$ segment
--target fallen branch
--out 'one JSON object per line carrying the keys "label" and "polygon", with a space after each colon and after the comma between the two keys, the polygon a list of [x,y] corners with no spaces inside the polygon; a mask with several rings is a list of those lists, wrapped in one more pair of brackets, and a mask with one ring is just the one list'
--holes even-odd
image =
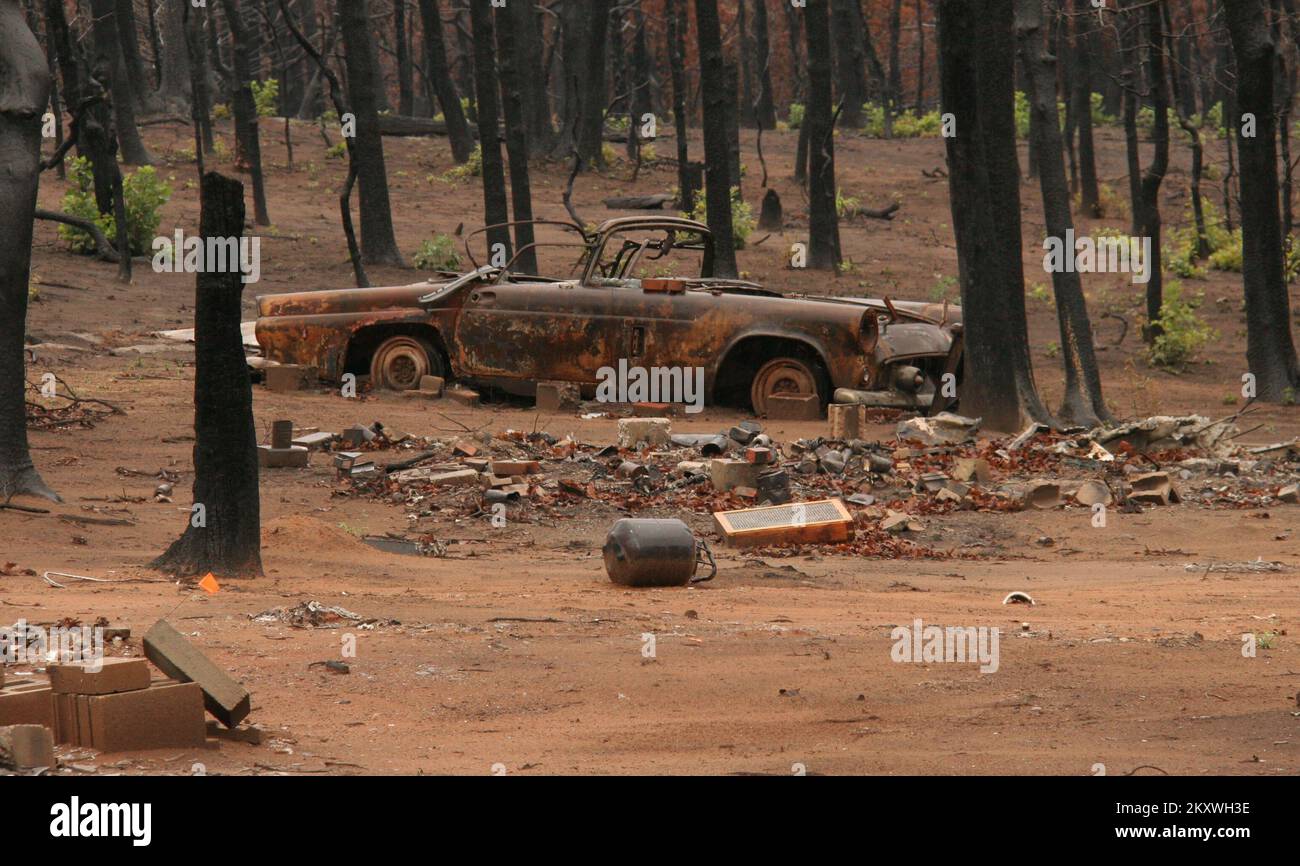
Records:
{"label": "fallen branch", "polygon": [[114,263],[119,261],[118,253],[112,246],[99,226],[91,221],[60,212],[36,209],[34,213],[36,219],[51,221],[68,225],[85,232],[91,236],[95,244],[97,257],[101,260]]}
{"label": "fallen branch", "polygon": [[894,202],[884,208],[876,209],[857,207],[847,209],[845,214],[846,218],[851,218],[855,216],[861,216],[889,221],[893,219],[893,214],[899,210],[901,206],[898,202]]}

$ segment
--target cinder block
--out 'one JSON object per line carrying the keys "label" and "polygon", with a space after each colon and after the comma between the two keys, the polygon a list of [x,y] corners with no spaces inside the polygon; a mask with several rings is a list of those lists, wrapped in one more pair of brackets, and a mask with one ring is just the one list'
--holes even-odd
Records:
{"label": "cinder block", "polygon": [[538,382],[536,393],[536,410],[551,412],[577,408],[581,399],[580,386],[576,383],[553,381]]}
{"label": "cinder block", "polygon": [[425,375],[421,377],[418,392],[424,395],[434,397],[442,397],[445,385],[445,380],[441,377]]}
{"label": "cinder block", "polygon": [[479,393],[473,390],[465,388],[450,388],[445,390],[444,396],[456,402],[471,408],[476,407],[480,405],[480,397]]}
{"label": "cinder block", "polygon": [[815,395],[772,395],[767,398],[767,416],[769,420],[812,421],[820,420],[821,416],[820,399]]}
{"label": "cinder block", "polygon": [[249,713],[251,701],[248,691],[215,665],[167,622],[160,620],[144,635],[143,642],[146,657],[167,676],[185,682],[192,681],[198,683],[203,693],[203,703],[207,710],[229,728],[235,727]]}
{"label": "cinder block", "polygon": [[106,695],[84,697],[89,706],[91,747],[103,752],[111,752],[166,748],[204,746],[206,738],[203,691],[197,682],[160,683],[143,690]]}
{"label": "cinder block", "polygon": [[541,469],[540,462],[528,460],[516,460],[510,461],[498,460],[491,463],[492,473],[497,476],[513,477],[539,473]]}
{"label": "cinder block", "polygon": [[756,489],[758,485],[758,478],[760,466],[747,461],[729,458],[715,458],[709,462],[709,472],[712,485],[718,492],[725,492],[743,487]]}
{"label": "cinder block", "polygon": [[51,664],[46,667],[52,690],[57,694],[74,694],[99,695],[148,688],[151,676],[147,661],[142,658],[107,658],[101,660],[99,670],[92,670],[95,665],[89,661],[66,664]]}
{"label": "cinder block", "polygon": [[831,439],[843,441],[862,438],[862,432],[866,425],[866,407],[861,404],[832,404],[827,407]]}
{"label": "cinder block", "polygon": [[40,725],[28,724],[0,727],[0,766],[10,766],[16,769],[28,769],[40,767],[54,767],[56,763],[54,752],[54,739],[50,729]]}
{"label": "cinder block", "polygon": [[671,436],[671,424],[668,418],[632,418],[619,420],[619,448],[636,448],[643,442],[653,447],[663,446],[669,443]]}
{"label": "cinder block", "polygon": [[309,448],[302,446],[294,445],[287,448],[275,448],[269,445],[258,445],[258,451],[259,467],[264,468],[301,468],[309,465]]}
{"label": "cinder block", "polygon": [[56,723],[54,714],[53,693],[47,682],[34,682],[23,684],[11,685],[0,692],[0,726],[28,724],[40,724],[54,729]]}
{"label": "cinder block", "polygon": [[58,743],[76,745],[81,745],[78,722],[76,700],[78,696],[74,694],[55,693],[53,697],[55,717],[55,738]]}
{"label": "cinder block", "polygon": [[268,390],[279,392],[297,391],[315,386],[316,380],[316,368],[289,364],[282,364],[265,367],[265,384]]}

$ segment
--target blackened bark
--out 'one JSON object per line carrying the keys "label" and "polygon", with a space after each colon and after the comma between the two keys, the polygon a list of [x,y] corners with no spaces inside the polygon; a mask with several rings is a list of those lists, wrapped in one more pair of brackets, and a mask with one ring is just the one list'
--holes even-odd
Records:
{"label": "blackened bark", "polygon": [[727,128],[727,78],[723,55],[717,0],[695,0],[697,38],[703,100],[703,125],[706,172],[706,197],[707,223],[713,238],[712,276],[733,278],[738,275],[735,256],[729,171],[730,157]]}
{"label": "blackened bark", "polygon": [[741,112],[739,86],[740,72],[736,63],[724,63],[724,79],[725,99],[723,104],[728,145],[728,175],[730,187],[740,190],[742,184],[740,130],[740,118]]}
{"label": "blackened bark", "polygon": [[509,260],[511,253],[510,229],[502,224],[509,221],[507,197],[499,129],[498,84],[496,68],[496,49],[491,6],[483,3],[471,3],[470,14],[475,53],[474,58],[478,126],[481,154],[485,225],[496,226],[487,231],[490,261],[498,249],[504,251],[504,259]]}
{"label": "blackened bark", "polygon": [[448,137],[454,160],[462,164],[469,160],[474,148],[474,141],[469,129],[447,58],[438,0],[420,0],[423,36],[426,60],[437,98],[447,125]]}
{"label": "blackened bark", "polygon": [[[1064,162],[1064,151],[1056,100],[1056,59],[1045,48],[1042,0],[1016,0],[1015,15],[1022,64],[1025,71],[1031,112],[1038,117],[1034,127],[1038,136],[1039,176],[1047,235],[1063,244],[1074,228]],[[1055,268],[1052,275],[1061,339],[1061,353],[1065,376],[1065,387],[1058,415],[1066,423],[1094,427],[1111,416],[1103,398],[1092,333],[1080,275],[1075,268]],[[1064,255],[1073,257],[1075,250],[1067,248]]]}
{"label": "blackened bark", "polygon": [[646,19],[639,0],[632,0],[631,15],[633,27],[630,72],[629,124],[627,148],[629,158],[635,162],[640,160],[641,131],[646,115],[653,115],[652,80],[651,64],[646,35]]}
{"label": "blackened bark", "polygon": [[802,102],[806,100],[807,83],[806,78],[806,65],[803,58],[801,48],[803,41],[802,33],[803,21],[803,15],[789,3],[782,3],[781,7],[785,14],[787,35],[790,54],[790,67],[793,71],[793,87],[792,102]]}
{"label": "blackened bark", "polygon": [[1151,342],[1159,332],[1157,322],[1161,314],[1163,291],[1161,240],[1162,229],[1159,202],[1159,192],[1168,168],[1169,152],[1169,100],[1164,61],[1166,48],[1160,11],[1155,4],[1146,4],[1141,13],[1147,48],[1147,75],[1154,118],[1152,137],[1154,152],[1152,160],[1141,176],[1138,199],[1134,204],[1134,235],[1150,239],[1150,279],[1146,286],[1147,325],[1143,335]]}
{"label": "blackened bark", "polygon": [[379,126],[377,96],[382,84],[374,78],[375,65],[373,39],[369,26],[368,5],[364,0],[350,0],[342,5],[340,25],[345,48],[349,104],[356,119],[355,150],[359,175],[361,245],[363,260],[368,264],[405,266],[394,236],[382,139]]}
{"label": "blackened bark", "polygon": [[[1224,118],[1235,129],[1239,151],[1243,248],[1243,279],[1247,326],[1247,358],[1250,372],[1254,375],[1258,399],[1276,403],[1293,397],[1300,382],[1300,371],[1290,330],[1290,313],[1287,286],[1284,276],[1278,204],[1277,156],[1275,140],[1274,99],[1275,44],[1267,26],[1267,5],[1260,0],[1241,0],[1224,4],[1237,70],[1236,101],[1240,115]],[[1253,137],[1242,134],[1245,115],[1253,115],[1255,126]]]}
{"label": "blackened bark", "polygon": [[197,14],[197,10],[186,13],[193,8],[187,3],[176,3],[163,1],[156,13],[159,21],[161,48],[161,79],[158,93],[161,99],[170,111],[183,115],[189,115],[191,99],[191,81],[190,58],[185,31],[186,14]]}
{"label": "blackened bark", "polygon": [[916,0],[915,7],[915,16],[917,24],[918,58],[915,109],[916,113],[920,114],[924,112],[925,99],[926,65],[924,12],[924,0]]}
{"label": "blackened bark", "polygon": [[399,115],[408,116],[413,115],[413,69],[410,54],[410,44],[407,30],[408,18],[408,10],[405,0],[393,0],[393,9],[395,40],[395,51],[397,59],[399,99]]}
{"label": "blackened bark", "polygon": [[666,0],[667,36],[668,47],[667,54],[670,58],[676,145],[678,166],[678,208],[685,213],[693,213],[698,187],[698,171],[693,171],[689,159],[686,86],[684,69],[686,20],[687,13],[686,0]]}
{"label": "blackened bark", "polygon": [[509,10],[497,9],[496,15],[498,55],[500,59],[501,85],[513,212],[515,248],[519,254],[513,270],[534,275],[539,273],[533,226],[527,221],[533,219],[529,171],[529,155],[530,151],[523,100],[523,86],[517,62],[518,58],[515,29],[516,20]]}
{"label": "blackened bark", "polygon": [[126,83],[133,97],[133,106],[137,109],[144,109],[153,102],[152,98],[153,91],[148,82],[138,43],[136,19],[132,0],[116,0],[116,9],[117,33],[121,48],[122,68],[126,76]]}
{"label": "blackened bark", "polygon": [[[834,58],[836,91],[843,105],[840,118],[842,124],[855,129],[862,125],[862,109],[866,96],[863,38],[860,9],[855,8],[859,0],[831,0],[832,16],[834,20]],[[811,55],[808,59],[810,68],[813,61]]]}
{"label": "blackened bark", "polygon": [[557,78],[557,105],[560,121],[558,133],[552,152],[556,157],[567,158],[576,150],[582,121],[582,100],[580,84],[586,64],[587,32],[590,22],[586,14],[586,8],[578,3],[565,2],[560,6],[556,32],[553,37],[559,44]]}
{"label": "blackened bark", "polygon": [[[232,578],[261,576],[258,465],[251,387],[240,329],[243,283],[238,269],[207,269],[196,276],[195,305],[194,469],[193,504],[203,506],[201,516],[192,513],[183,535],[149,566],[180,577],[198,576],[210,572],[221,577]],[[200,232],[203,238],[242,238],[244,222],[243,185],[239,182],[210,171],[202,178]]]}
{"label": "blackened bark", "polygon": [[507,8],[514,13],[515,59],[521,83],[523,104],[530,150],[535,153],[543,153],[553,145],[554,135],[544,62],[543,39],[539,13],[532,0],[510,3]]}
{"label": "blackened bark", "polygon": [[[945,138],[949,167],[949,185],[963,306],[965,357],[960,397],[963,414],[982,417],[986,428],[1001,431],[1019,430],[1025,416],[1041,421],[1047,418],[1033,385],[1024,312],[1023,275],[1018,281],[1011,273],[1021,267],[1018,172],[998,161],[998,151],[1015,163],[1010,6],[1003,0],[939,0],[938,35],[942,111],[954,115],[956,135]],[[1015,245],[1014,262],[1006,262],[1011,243]],[[1007,212],[1014,212],[1014,220],[1006,222]]]}
{"label": "blackened bark", "polygon": [[136,101],[123,60],[115,4],[115,0],[90,0],[93,18],[92,33],[95,49],[93,75],[103,83],[111,93],[115,124],[123,162],[132,165],[146,165],[152,163],[153,159],[142,142],[136,123]]}
{"label": "blackened bark", "polygon": [[831,46],[829,0],[810,0],[805,10],[808,66],[808,102],[804,120],[807,129],[809,153],[809,246],[808,267],[816,269],[837,270],[841,262],[841,254],[836,199],[832,95]]}
{"label": "blackened bark", "polygon": [[577,144],[578,154],[583,165],[593,165],[602,169],[605,163],[602,152],[604,119],[607,96],[606,73],[606,48],[608,43],[609,15],[612,0],[593,0],[585,11],[589,17],[584,67],[580,83],[581,115]]}
{"label": "blackened bark", "polygon": [[902,83],[900,50],[901,28],[901,12],[902,0],[892,0],[889,19],[889,40],[888,44],[889,64],[889,88],[885,108],[890,135],[892,138],[892,119],[897,114],[902,98]]}
{"label": "blackened bark", "polygon": [[753,41],[755,49],[755,61],[758,90],[756,107],[754,111],[757,123],[761,129],[768,130],[775,129],[776,122],[775,105],[772,86],[771,65],[771,54],[767,5],[766,0],[756,0],[754,10],[754,30]]}
{"label": "blackened bark", "polygon": [[31,460],[26,427],[24,342],[34,218],[40,170],[41,118],[47,104],[51,80],[46,61],[17,0],[0,0],[0,129],[0,228],[0,503],[7,503],[15,496],[37,496],[60,502],[58,495],[45,484]]}
{"label": "blackened bark", "polygon": [[1078,161],[1080,201],[1082,212],[1093,218],[1102,217],[1092,121],[1091,97],[1092,61],[1095,50],[1094,19],[1090,13],[1092,8],[1088,0],[1074,0],[1073,13],[1076,46],[1071,99],[1073,103],[1078,137],[1077,157]]}
{"label": "blackened bark", "polygon": [[202,170],[202,154],[212,152],[215,145],[211,121],[211,91],[207,53],[204,43],[204,19],[208,16],[200,14],[198,9],[191,7],[184,10],[183,35],[186,42],[189,61],[190,79],[189,92],[193,95],[190,102],[191,116],[196,128],[196,157]]}
{"label": "blackened bark", "polygon": [[221,0],[232,39],[233,109],[236,135],[245,161],[244,168],[250,172],[253,185],[254,209],[254,220],[257,225],[270,225],[260,153],[260,138],[257,112],[251,86],[255,76],[251,68],[247,48],[249,43],[248,32],[241,17],[239,0]]}

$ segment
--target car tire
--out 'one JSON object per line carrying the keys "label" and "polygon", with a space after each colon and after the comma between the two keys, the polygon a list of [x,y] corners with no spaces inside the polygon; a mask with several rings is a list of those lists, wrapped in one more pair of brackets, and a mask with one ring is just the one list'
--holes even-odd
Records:
{"label": "car tire", "polygon": [[751,385],[751,403],[756,414],[764,415],[768,412],[767,398],[774,395],[791,396],[814,395],[821,399],[819,388],[820,377],[818,371],[808,361],[790,357],[777,357],[766,362],[755,372]]}
{"label": "car tire", "polygon": [[402,390],[412,390],[418,388],[422,377],[427,375],[440,376],[444,373],[441,357],[433,346],[424,339],[407,335],[399,335],[384,340],[375,350],[371,359],[371,385],[373,389]]}

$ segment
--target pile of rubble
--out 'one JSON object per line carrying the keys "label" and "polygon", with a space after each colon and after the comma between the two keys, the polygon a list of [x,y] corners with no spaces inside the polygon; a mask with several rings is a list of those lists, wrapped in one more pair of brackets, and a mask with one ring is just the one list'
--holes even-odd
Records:
{"label": "pile of rubble", "polygon": [[[330,448],[338,475],[345,485],[337,495],[365,495],[405,507],[413,520],[449,515],[457,519],[491,517],[500,504],[514,510],[511,521],[570,516],[584,503],[604,503],[625,514],[671,511],[710,515],[767,506],[838,498],[851,507],[857,538],[825,546],[827,550],[886,556],[946,555],[904,540],[926,526],[924,518],[960,510],[1005,511],[1112,505],[1127,511],[1182,502],[1214,507],[1252,508],[1295,501],[1300,442],[1245,450],[1233,443],[1239,431],[1230,420],[1214,422],[1200,416],[1158,416],[1123,425],[1059,435],[1035,424],[1010,440],[980,437],[979,420],[949,413],[898,420],[892,443],[864,439],[873,410],[857,405],[831,405],[827,436],[777,443],[753,420],[713,433],[674,433],[669,417],[619,418],[617,442],[605,444],[511,430],[434,439],[397,434],[377,422],[337,434],[283,430],[280,439],[302,449]],[[771,536],[773,544],[804,542],[793,525],[784,537]],[[382,451],[401,455],[381,465],[375,461]]]}

